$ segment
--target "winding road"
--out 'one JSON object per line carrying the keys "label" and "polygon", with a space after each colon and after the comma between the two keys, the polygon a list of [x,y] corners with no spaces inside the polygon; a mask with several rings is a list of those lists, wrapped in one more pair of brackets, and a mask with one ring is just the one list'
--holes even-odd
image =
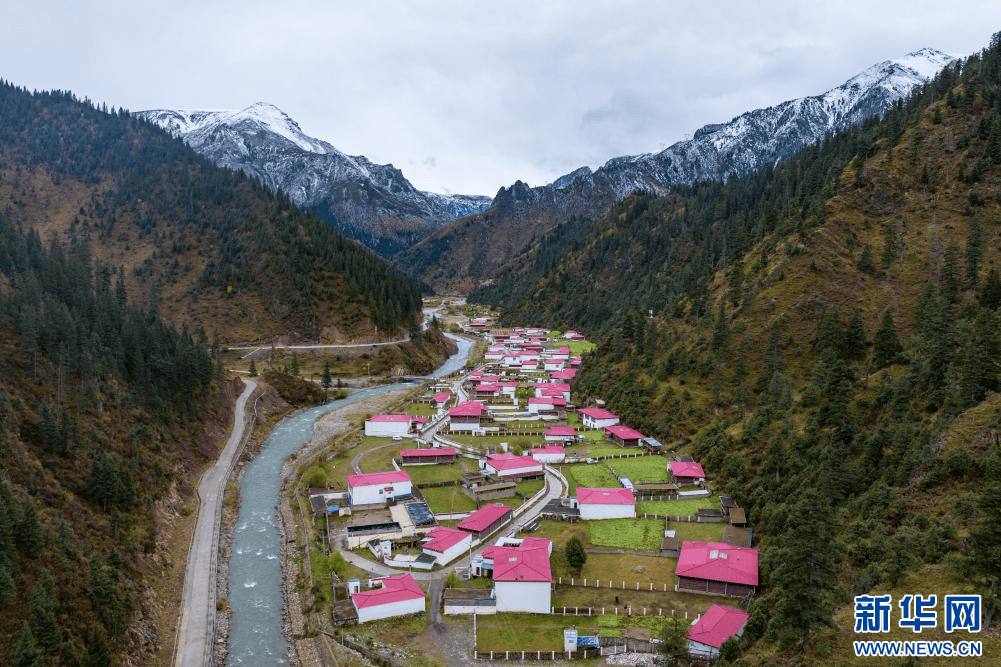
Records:
{"label": "winding road", "polygon": [[224,449],[216,463],[203,476],[198,487],[199,507],[196,525],[189,552],[173,664],[177,667],[188,667],[211,664],[215,636],[216,596],[216,576],[222,504],[226,486],[244,436],[246,417],[246,403],[257,386],[255,382],[241,377],[245,388],[236,401],[232,431]]}

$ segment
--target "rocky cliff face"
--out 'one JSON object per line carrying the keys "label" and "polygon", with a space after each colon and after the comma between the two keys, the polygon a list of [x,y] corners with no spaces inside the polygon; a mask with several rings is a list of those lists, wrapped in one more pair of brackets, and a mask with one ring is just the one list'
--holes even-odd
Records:
{"label": "rocky cliff face", "polygon": [[305,135],[293,119],[273,105],[259,103],[239,111],[203,111],[157,110],[142,111],[134,114],[162,127],[185,141],[196,151],[218,165],[240,170],[256,177],[273,190],[282,190],[299,206],[312,209],[333,226],[387,257],[410,246],[448,222],[483,210],[491,203],[488,197],[437,194],[418,190],[392,165],[377,165],[362,156],[348,156],[326,142]]}

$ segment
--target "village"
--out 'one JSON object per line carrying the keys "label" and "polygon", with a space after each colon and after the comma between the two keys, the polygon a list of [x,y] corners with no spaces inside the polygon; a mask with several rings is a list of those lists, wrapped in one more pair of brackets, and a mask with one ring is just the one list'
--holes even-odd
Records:
{"label": "village", "polygon": [[588,659],[628,652],[657,654],[666,624],[685,634],[689,660],[711,663],[718,659],[724,642],[741,636],[749,615],[746,609],[759,583],[758,558],[745,512],[728,497],[714,493],[711,473],[687,455],[633,429],[601,403],[577,406],[571,387],[584,352],[592,347],[580,334],[533,328],[497,329],[486,316],[465,320],[463,333],[481,341],[482,356],[464,370],[431,385],[395,412],[368,416],[364,421],[362,443],[328,488],[304,488],[317,541],[325,553],[341,554],[355,575],[331,577],[332,622],[343,628],[417,616],[429,623],[463,617],[472,621],[474,658],[484,660]]}

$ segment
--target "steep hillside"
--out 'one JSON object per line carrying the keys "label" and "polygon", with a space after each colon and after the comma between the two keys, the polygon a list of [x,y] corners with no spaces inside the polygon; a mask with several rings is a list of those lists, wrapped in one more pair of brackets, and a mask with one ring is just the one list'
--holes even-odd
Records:
{"label": "steep hillside", "polygon": [[294,205],[283,195],[273,195],[255,180],[232,170],[215,167],[159,128],[122,112],[106,113],[63,92],[33,94],[4,83],[0,87],[0,210],[11,223],[38,230],[46,244],[52,237],[64,244],[73,241],[86,244],[92,256],[123,279],[126,289],[175,324],[206,331],[224,341],[280,337],[318,339],[330,342],[373,340],[407,335],[421,307],[417,289],[384,261]]}
{"label": "steep hillside", "polygon": [[658,153],[614,158],[594,172],[586,166],[562,177],[548,185],[532,188],[520,182],[500,190],[487,211],[450,225],[394,259],[401,268],[439,290],[465,292],[496,277],[499,268],[526,245],[572,217],[595,217],[605,214],[613,204],[634,191],[662,194],[675,187],[709,179],[727,180],[731,176],[749,174],[788,158],[803,146],[823,139],[830,133],[856,125],[887,110],[940,70],[953,57],[933,49],[924,49],[904,57],[879,63],[824,94],[787,101],[770,108],[749,111],[726,123],[708,125],[696,132],[694,138],[678,142]]}
{"label": "steep hillside", "polygon": [[982,594],[984,635],[954,637],[937,628],[918,637],[894,626],[892,639],[983,639],[985,656],[997,657],[1001,598],[1001,448],[997,442],[1001,420],[1001,56],[1001,33],[984,53],[947,67],[936,79],[878,121],[844,133],[748,179],[678,188],[666,198],[636,195],[596,222],[577,222],[533,247],[479,297],[500,304],[507,320],[586,328],[604,340],[585,363],[574,388],[578,402],[600,397],[629,424],[697,457],[722,489],[748,510],[762,554],[764,588],[747,606],[752,616],[741,648],[749,664],[840,664],[854,662],[852,597],[866,593],[893,595],[894,605],[904,594]]}
{"label": "steep hillside", "polygon": [[348,156],[326,142],[305,135],[293,119],[272,104],[258,103],[240,111],[199,111],[153,110],[137,112],[136,116],[153,122],[182,139],[196,151],[218,165],[232,168],[256,177],[271,190],[285,192],[295,205],[313,210],[324,220],[346,235],[360,241],[384,257],[388,257],[416,243],[447,222],[478,212],[491,203],[488,197],[438,194],[418,190],[393,165],[376,165],[363,156]]}
{"label": "steep hillside", "polygon": [[161,648],[161,635],[175,619],[160,615],[169,602],[160,580],[184,565],[167,552],[167,533],[181,510],[190,512],[192,474],[216,454],[216,443],[227,429],[229,414],[212,406],[232,404],[232,388],[219,383],[207,340],[173,330],[147,309],[130,306],[124,284],[105,267],[95,266],[84,243],[43,245],[36,232],[22,232],[0,213],[0,586],[0,663],[7,665],[112,665],[128,654],[131,664],[151,664]]}

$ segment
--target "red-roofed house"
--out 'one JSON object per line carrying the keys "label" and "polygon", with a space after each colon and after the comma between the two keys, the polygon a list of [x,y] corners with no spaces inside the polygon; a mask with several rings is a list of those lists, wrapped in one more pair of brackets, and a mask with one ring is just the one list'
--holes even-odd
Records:
{"label": "red-roofed house", "polygon": [[504,479],[513,478],[519,478],[540,476],[544,474],[542,464],[530,456],[513,456],[502,458],[489,458],[484,464],[484,470],[488,473]]}
{"label": "red-roofed house", "polygon": [[586,428],[594,429],[603,428],[619,424],[620,417],[609,411],[602,408],[585,408],[577,411],[582,423]]}
{"label": "red-roofed house", "polygon": [[566,400],[560,395],[555,396],[539,397],[530,397],[528,400],[528,411],[535,414],[549,412],[554,412],[566,407]]}
{"label": "red-roofed house", "polygon": [[490,382],[482,382],[476,385],[475,396],[478,399],[494,398],[499,396],[501,391],[499,384]]}
{"label": "red-roofed house", "polygon": [[499,504],[491,504],[484,506],[457,524],[456,528],[471,533],[475,538],[480,539],[497,529],[511,518],[513,511],[511,507]]}
{"label": "red-roofed house", "polygon": [[530,544],[527,538],[519,547],[493,547],[490,554],[493,561],[493,579],[495,586],[496,608],[497,612],[520,612],[550,614],[551,610],[551,595],[552,579],[550,563],[551,544],[549,540],[534,538]]}
{"label": "red-roofed house", "polygon": [[536,397],[557,397],[561,396],[567,401],[571,401],[571,388],[569,384],[561,382],[550,382],[546,383],[540,383],[536,385],[535,392]]}
{"label": "red-roofed house", "polygon": [[379,414],[366,419],[364,430],[366,436],[384,437],[405,436],[409,434],[422,423],[427,423],[424,419],[404,414]]}
{"label": "red-roofed house", "polygon": [[572,369],[566,369],[559,371],[555,371],[549,374],[549,377],[551,381],[568,382],[576,377],[576,370]]}
{"label": "red-roofed house", "polygon": [[467,401],[452,408],[448,411],[449,423],[449,431],[474,431],[479,430],[481,417],[485,410],[485,406],[479,402],[473,401]]}
{"label": "red-roofed house", "polygon": [[438,526],[430,530],[427,534],[430,539],[421,545],[423,552],[434,557],[438,565],[445,565],[464,553],[470,548],[472,541],[472,535],[466,531],[440,526]]}
{"label": "red-roofed house", "polygon": [[756,548],[738,547],[727,543],[686,541],[682,545],[676,568],[677,583],[676,591],[705,593],[741,597],[754,592],[758,583],[758,554]]}
{"label": "red-roofed house", "polygon": [[406,471],[390,471],[365,474],[355,474],[347,476],[348,492],[351,505],[385,504],[388,499],[403,497],[412,495],[412,481],[410,476]]}
{"label": "red-roofed house", "polygon": [[456,448],[436,447],[427,449],[405,450],[400,450],[400,462],[402,466],[413,465],[421,465],[447,463],[452,463],[456,460],[457,452]]}
{"label": "red-roofed house", "polygon": [[632,490],[627,488],[593,488],[577,487],[576,494],[581,519],[588,520],[619,518],[635,518],[635,497]]}
{"label": "red-roofed house", "polygon": [[549,445],[545,447],[531,449],[531,457],[541,463],[546,464],[563,463],[566,457],[565,448],[561,445]]}
{"label": "red-roofed house", "polygon": [[750,615],[746,612],[736,609],[713,604],[690,629],[688,633],[688,651],[691,656],[705,660],[714,660],[718,657],[720,647],[729,637],[741,637]]}
{"label": "red-roofed house", "polygon": [[435,394],[432,399],[435,404],[436,408],[440,410],[445,407],[451,398],[452,394],[447,391],[442,391]]}
{"label": "red-roofed house", "polygon": [[382,587],[352,594],[351,598],[357,612],[360,623],[392,617],[401,616],[425,611],[425,596],[424,592],[410,574],[402,574],[381,579]]}
{"label": "red-roofed house", "polygon": [[544,360],[544,370],[554,372],[559,372],[564,370],[568,362],[563,359],[557,359],[549,358]]}
{"label": "red-roofed house", "polygon": [[605,427],[605,434],[622,447],[639,447],[641,442],[646,436],[628,426],[617,424],[616,425]]}
{"label": "red-roofed house", "polygon": [[694,462],[673,461],[669,464],[672,477],[672,481],[677,484],[696,484],[705,480],[705,474],[700,463]]}
{"label": "red-roofed house", "polygon": [[569,426],[556,426],[545,430],[544,433],[544,440],[551,442],[564,442],[568,440],[576,440],[576,428]]}

